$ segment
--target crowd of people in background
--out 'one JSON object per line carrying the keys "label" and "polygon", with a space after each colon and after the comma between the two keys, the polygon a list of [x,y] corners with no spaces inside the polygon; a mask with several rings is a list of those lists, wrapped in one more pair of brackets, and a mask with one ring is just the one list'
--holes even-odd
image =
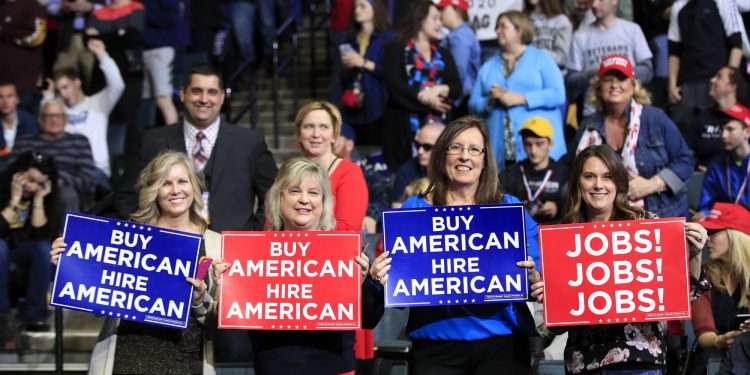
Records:
{"label": "crowd of people in background", "polygon": [[[518,9],[504,9],[491,21],[496,38],[479,38],[468,0],[334,0],[331,9],[331,56],[329,97],[305,104],[292,119],[300,156],[279,169],[261,131],[231,124],[219,115],[226,97],[223,69],[246,65],[256,73],[269,70],[276,21],[289,14],[301,23],[302,0],[224,0],[203,2],[186,0],[0,0],[0,171],[0,294],[0,349],[13,349],[14,320],[7,288],[11,262],[27,271],[19,312],[21,330],[49,330],[45,305],[50,267],[44,254],[52,247],[55,256],[66,247],[58,237],[63,211],[86,211],[106,196],[112,200],[106,215],[210,236],[203,252],[216,253],[216,232],[231,230],[348,230],[372,234],[380,232],[383,208],[522,202],[526,209],[530,260],[518,264],[528,269],[537,297],[543,288],[537,267],[536,225],[680,216],[706,225],[687,224],[685,234],[695,260],[708,240],[710,255],[704,274],[715,289],[695,298],[695,333],[700,347],[694,368],[704,372],[707,358],[716,351],[727,353],[742,336],[729,318],[747,312],[750,188],[750,114],[746,81],[750,65],[750,45],[743,17],[750,5],[729,0],[522,0]],[[121,335],[111,367],[121,374],[143,369],[127,358],[147,357],[154,346],[173,353],[191,349],[175,373],[212,372],[212,362],[252,362],[251,339],[259,368],[305,366],[282,355],[292,341],[308,342],[311,349],[294,354],[312,357],[333,346],[314,366],[342,374],[354,369],[355,361],[372,359],[372,331],[358,330],[352,334],[287,336],[217,330],[211,356],[200,355],[202,326],[217,295],[201,280],[187,280],[196,287],[189,336],[170,343],[170,330],[146,334],[139,325],[105,323],[109,335]],[[406,331],[414,346],[414,374],[432,374],[467,367],[476,375],[499,367],[518,374],[529,369],[529,354],[516,335],[526,329],[526,315],[510,304],[436,310],[412,309]],[[622,348],[622,329],[604,324],[591,345],[592,328],[570,330],[565,360],[568,373],[584,373],[599,368],[596,359]],[[640,361],[639,373],[664,374],[664,327],[656,323],[637,326],[655,348],[634,350],[616,360],[620,370]],[[386,253],[372,260],[357,259],[367,280],[362,293],[376,296],[387,279],[390,259]],[[284,205],[311,205],[314,222],[304,222]],[[168,194],[188,202],[173,207]],[[305,193],[290,198],[290,185]],[[163,357],[145,362],[169,364]]]}

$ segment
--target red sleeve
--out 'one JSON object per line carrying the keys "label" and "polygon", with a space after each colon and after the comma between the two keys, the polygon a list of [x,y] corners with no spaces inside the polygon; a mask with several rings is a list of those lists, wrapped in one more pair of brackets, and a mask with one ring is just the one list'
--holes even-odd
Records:
{"label": "red sleeve", "polygon": [[367,208],[368,202],[368,192],[364,176],[360,168],[355,164],[347,160],[343,160],[330,177],[331,187],[333,191],[334,201],[334,216],[336,220],[336,230],[349,230],[360,231]]}
{"label": "red sleeve", "polygon": [[694,332],[696,338],[704,333],[711,332],[718,333],[718,332],[715,326],[711,304],[712,292],[708,290],[692,303],[692,310],[693,316],[692,320]]}
{"label": "red sleeve", "polygon": [[337,0],[331,11],[331,29],[333,32],[342,31],[348,29],[349,25],[349,19],[351,15],[354,2],[353,0]]}

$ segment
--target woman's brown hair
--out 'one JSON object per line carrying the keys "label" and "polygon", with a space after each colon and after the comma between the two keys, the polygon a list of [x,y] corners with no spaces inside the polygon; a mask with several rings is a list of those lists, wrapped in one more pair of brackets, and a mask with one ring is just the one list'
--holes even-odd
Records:
{"label": "woman's brown hair", "polygon": [[430,7],[435,7],[434,3],[429,0],[411,0],[412,4],[408,9],[407,13],[397,27],[395,40],[404,43],[417,36],[421,28],[423,23],[427,18],[429,13]]}
{"label": "woman's brown hair", "polygon": [[484,165],[479,178],[477,191],[475,193],[475,204],[491,204],[500,202],[503,195],[500,191],[499,181],[496,164],[489,141],[488,131],[483,119],[474,115],[468,115],[455,120],[447,125],[437,140],[431,154],[427,170],[430,185],[427,189],[426,194],[431,194],[431,203],[436,206],[443,206],[447,204],[447,192],[450,181],[445,171],[447,150],[457,136],[468,129],[477,128],[483,137],[484,159]]}
{"label": "woman's brown hair", "polygon": [[[373,8],[373,28],[381,33],[389,30],[390,24],[387,7],[382,0],[367,0]],[[349,23],[349,40],[356,40],[356,36],[361,30],[361,25],[357,23],[354,16],[355,7],[353,5]]]}
{"label": "woman's brown hair", "polygon": [[629,175],[619,155],[608,145],[594,145],[586,148],[577,155],[574,161],[570,172],[569,187],[566,202],[567,211],[563,216],[562,223],[580,223],[589,221],[583,199],[583,192],[580,187],[579,180],[582,174],[584,165],[589,158],[596,157],[606,166],[616,187],[616,194],[611,215],[608,221],[623,220],[633,220],[643,216],[643,211],[628,204]]}

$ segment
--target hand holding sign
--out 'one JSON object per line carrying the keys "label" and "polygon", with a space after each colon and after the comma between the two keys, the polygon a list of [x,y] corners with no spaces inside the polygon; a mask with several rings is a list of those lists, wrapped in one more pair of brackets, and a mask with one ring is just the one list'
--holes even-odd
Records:
{"label": "hand holding sign", "polygon": [[388,279],[388,272],[391,267],[391,262],[392,258],[389,257],[389,253],[386,251],[376,258],[372,265],[370,272],[371,277],[382,285],[385,285]]}
{"label": "hand holding sign", "polygon": [[[542,254],[542,270],[546,282],[544,286],[545,322],[547,326],[559,326],[601,323],[642,322],[690,318],[689,289],[689,280],[687,276],[686,226],[681,219],[657,219],[653,220],[626,221],[544,226],[540,228],[540,247]],[[688,234],[696,239],[701,235],[701,230],[690,225],[691,231],[695,230],[695,234]]]}
{"label": "hand holding sign", "polygon": [[62,236],[57,238],[53,241],[50,253],[51,258],[50,260],[53,265],[57,266],[61,253],[64,252],[67,245],[64,243],[64,239]]}

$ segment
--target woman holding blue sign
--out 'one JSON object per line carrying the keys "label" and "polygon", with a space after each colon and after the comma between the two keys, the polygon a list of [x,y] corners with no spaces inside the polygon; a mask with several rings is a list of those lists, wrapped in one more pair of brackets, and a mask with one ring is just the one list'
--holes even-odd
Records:
{"label": "woman holding blue sign", "polygon": [[[635,374],[652,375],[663,374],[666,366],[666,324],[654,322],[650,323],[609,324],[571,327],[568,331],[569,335],[565,351],[565,362],[568,373],[598,373],[605,368],[608,374]],[[628,195],[629,175],[619,155],[609,145],[599,145],[586,147],[577,155],[571,170],[571,180],[567,203],[568,210],[563,218],[562,223],[575,223],[649,219],[657,217],[656,215],[629,204]],[[685,223],[686,239],[691,249],[691,254],[700,252],[707,241],[706,229],[696,223]]]}
{"label": "woman holding blue sign", "polygon": [[[93,351],[90,373],[103,374],[119,373],[128,374],[213,374],[213,349],[211,345],[212,325],[205,323],[212,304],[216,289],[212,284],[210,291],[205,281],[186,278],[194,287],[191,314],[186,331],[123,320],[109,318],[105,321],[100,338]],[[166,150],[152,160],[142,171],[138,179],[139,209],[130,216],[134,222],[180,231],[204,235],[204,255],[214,259],[221,259],[221,238],[219,234],[207,229],[207,224],[201,215],[203,207],[202,194],[204,183],[202,175],[196,169],[193,162],[185,154]],[[52,263],[56,264],[66,246],[60,236],[54,242],[50,253]],[[215,261],[213,278],[207,280],[211,284],[224,269],[225,265]]]}
{"label": "woman holding blue sign", "polygon": [[[529,373],[530,357],[527,337],[534,332],[534,324],[528,308],[522,303],[501,303],[477,305],[422,307],[411,307],[406,330],[413,343],[413,373],[418,375],[451,373],[462,374],[495,374],[500,368],[511,374]],[[428,166],[428,176],[431,183],[425,194],[408,198],[401,208],[509,203],[521,203],[517,198],[500,192],[497,168],[484,120],[476,116],[466,116],[449,123],[436,142]],[[518,266],[529,269],[531,283],[536,283],[540,275],[534,270],[539,254],[537,242],[537,225],[529,215],[525,213],[527,253],[530,257],[528,261],[519,262]],[[387,281],[391,262],[387,252],[376,259],[372,266],[371,276],[383,284]]]}

